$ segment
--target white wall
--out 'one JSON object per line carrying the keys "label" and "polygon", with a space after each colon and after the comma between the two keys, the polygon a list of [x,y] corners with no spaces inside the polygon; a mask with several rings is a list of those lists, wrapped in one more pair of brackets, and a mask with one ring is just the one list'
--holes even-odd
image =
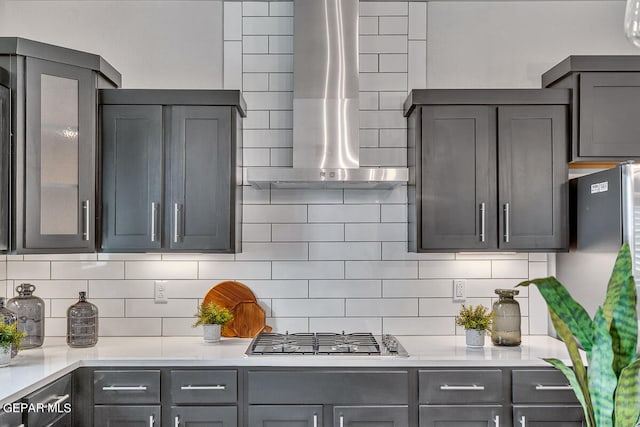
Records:
{"label": "white wall", "polygon": [[427,71],[429,88],[535,88],[541,86],[540,74],[570,55],[587,54],[615,55],[624,54],[640,55],[640,49],[634,47],[624,38],[623,25],[625,1],[590,1],[464,2],[429,2]]}
{"label": "white wall", "polygon": [[205,88],[216,89],[222,87],[222,1],[45,1],[1,0],[0,5],[0,36],[18,36],[99,54],[123,74],[123,88]]}

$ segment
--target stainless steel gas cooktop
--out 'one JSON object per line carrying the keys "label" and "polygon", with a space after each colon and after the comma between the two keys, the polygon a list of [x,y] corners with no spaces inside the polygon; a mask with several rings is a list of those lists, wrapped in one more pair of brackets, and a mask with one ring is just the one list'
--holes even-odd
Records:
{"label": "stainless steel gas cooktop", "polygon": [[256,335],[245,354],[252,356],[259,355],[362,355],[408,357],[408,353],[395,337],[391,335],[374,336],[370,333],[295,333],[290,334],[268,333],[262,333]]}

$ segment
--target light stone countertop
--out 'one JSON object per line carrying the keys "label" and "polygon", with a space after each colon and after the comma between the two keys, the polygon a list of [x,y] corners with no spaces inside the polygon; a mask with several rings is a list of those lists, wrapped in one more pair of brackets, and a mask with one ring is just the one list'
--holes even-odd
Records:
{"label": "light stone countertop", "polygon": [[46,338],[43,348],[22,350],[8,367],[0,368],[0,405],[14,401],[81,366],[178,367],[327,367],[331,368],[366,367],[424,368],[433,367],[549,367],[541,358],[553,357],[568,361],[568,355],[563,343],[553,338],[544,336],[525,336],[520,347],[503,347],[493,346],[488,337],[484,349],[467,349],[464,336],[442,336],[397,337],[409,353],[409,358],[370,356],[248,356],[244,354],[251,339],[223,338],[219,344],[205,344],[200,337],[101,337],[96,347],[85,349],[76,349],[68,347],[64,338]]}

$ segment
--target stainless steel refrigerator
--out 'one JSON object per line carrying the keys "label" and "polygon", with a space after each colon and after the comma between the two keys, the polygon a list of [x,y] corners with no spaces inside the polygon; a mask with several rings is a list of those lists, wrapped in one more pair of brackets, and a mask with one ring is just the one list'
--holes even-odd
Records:
{"label": "stainless steel refrigerator", "polygon": [[556,254],[556,276],[567,288],[573,297],[593,316],[604,300],[607,285],[618,252],[623,242],[629,243],[633,260],[633,272],[637,287],[640,281],[640,165],[628,163],[612,168],[570,180],[571,244],[570,252]]}

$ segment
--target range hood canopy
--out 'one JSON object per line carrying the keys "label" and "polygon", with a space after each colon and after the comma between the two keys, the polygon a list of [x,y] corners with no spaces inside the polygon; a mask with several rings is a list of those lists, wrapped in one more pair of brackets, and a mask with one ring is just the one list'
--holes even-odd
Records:
{"label": "range hood canopy", "polygon": [[294,68],[293,131],[293,168],[249,168],[246,175],[249,183],[259,188],[268,188],[270,184],[282,188],[390,188],[408,182],[408,168],[360,167],[359,152],[358,10],[359,0],[294,0]]}

